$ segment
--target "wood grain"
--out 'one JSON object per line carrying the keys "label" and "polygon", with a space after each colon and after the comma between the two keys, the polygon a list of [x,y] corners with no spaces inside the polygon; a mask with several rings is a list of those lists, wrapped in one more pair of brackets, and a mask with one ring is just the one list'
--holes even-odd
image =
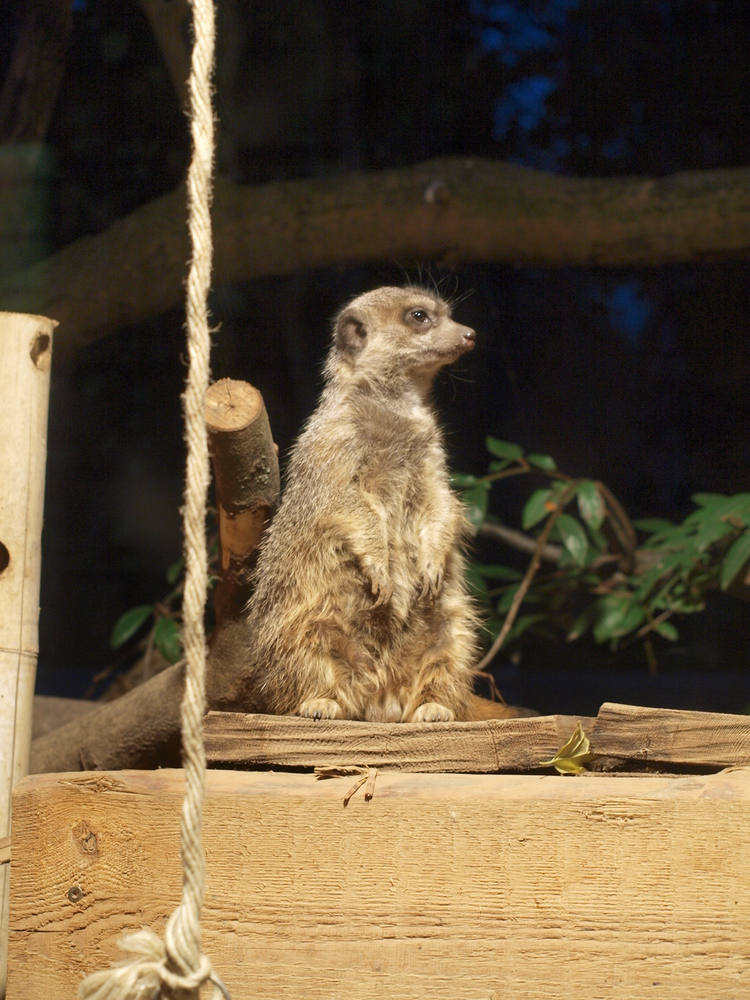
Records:
{"label": "wood grain", "polygon": [[607,703],[601,706],[594,725],[589,733],[592,749],[601,755],[649,762],[718,767],[741,766],[750,763],[750,717],[743,715],[649,708]]}
{"label": "wood grain", "polygon": [[215,764],[232,764],[250,767],[311,767],[329,765],[367,765],[387,769],[427,772],[471,772],[520,771],[538,768],[540,760],[551,757],[574,731],[577,720],[555,716],[459,723],[374,723],[323,720],[315,721],[295,717],[209,712],[206,718],[204,735],[208,762]]}
{"label": "wood grain", "polygon": [[[208,878],[203,920],[203,947],[235,998],[330,1000],[424,1000],[576,998],[582,1000],[723,1000],[748,996],[750,901],[750,771],[745,769],[710,776],[576,777],[380,773],[371,803],[359,791],[345,809],[341,801],[353,778],[316,782],[311,775],[215,771],[208,774],[205,826]],[[122,957],[116,944],[123,931],[149,926],[160,932],[180,893],[178,831],[182,773],[166,771],[35,776],[20,783],[14,803],[9,997],[13,1000],[74,1000],[80,977]]]}
{"label": "wood grain", "polygon": [[[17,781],[28,773],[37,657],[42,528],[46,458],[47,424],[53,321],[40,316],[0,313],[0,838],[10,834],[11,791]],[[4,994],[8,917],[8,868],[3,865],[0,869],[0,996]]]}

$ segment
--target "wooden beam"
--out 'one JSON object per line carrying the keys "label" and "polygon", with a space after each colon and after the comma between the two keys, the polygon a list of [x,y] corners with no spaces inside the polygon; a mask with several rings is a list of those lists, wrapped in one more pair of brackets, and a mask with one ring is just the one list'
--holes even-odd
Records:
{"label": "wooden beam", "polygon": [[717,767],[740,766],[750,763],[750,717],[742,715],[650,708],[604,703],[601,707],[594,725],[589,732],[592,750],[601,755],[645,762],[666,763],[687,766],[712,766]]}
{"label": "wooden beam", "polygon": [[[208,877],[202,924],[203,949],[234,996],[268,1000],[303,996],[309,1000],[391,1000],[575,997],[579,1000],[721,1000],[746,996],[750,949],[750,858],[746,848],[750,817],[750,770],[704,776],[662,777],[378,774],[371,802],[359,792],[343,807],[352,777],[317,782],[312,775],[209,771],[204,824]],[[14,1000],[73,999],[82,976],[123,957],[116,944],[124,932],[147,926],[160,933],[182,890],[177,840],[184,775],[168,771],[41,776],[23,779],[14,799],[9,996]]]}
{"label": "wooden beam", "polygon": [[[560,716],[496,719],[478,722],[436,724],[380,724],[328,720],[314,721],[290,717],[211,712],[206,716],[205,739],[208,762],[246,767],[308,767],[341,764],[419,771],[471,772],[526,771],[538,769],[540,761],[550,759],[572,735],[579,717]],[[596,719],[581,717],[581,722],[596,756],[634,762],[719,769],[728,766],[744,766],[750,759],[750,720],[749,716],[647,708],[604,703]]]}
{"label": "wooden beam", "polygon": [[[492,262],[540,266],[633,267],[744,256],[750,252],[750,168],[681,173],[668,177],[572,178],[470,157],[429,161],[396,170],[351,173],[242,187],[218,177],[214,202],[215,284],[293,273],[300,269],[387,261]],[[51,315],[61,323],[56,343],[56,362],[104,334],[180,306],[184,297],[184,262],[190,256],[184,215],[185,191],[180,188],[142,206],[98,235],[83,237],[50,258],[19,271],[0,285],[2,308]]]}
{"label": "wooden beam", "polygon": [[213,764],[231,764],[247,767],[269,767],[364,766],[422,772],[469,772],[524,771],[538,768],[540,760],[551,758],[573,733],[578,719],[556,716],[459,723],[374,723],[328,720],[310,720],[295,717],[209,712],[206,718],[204,736],[208,761]]}

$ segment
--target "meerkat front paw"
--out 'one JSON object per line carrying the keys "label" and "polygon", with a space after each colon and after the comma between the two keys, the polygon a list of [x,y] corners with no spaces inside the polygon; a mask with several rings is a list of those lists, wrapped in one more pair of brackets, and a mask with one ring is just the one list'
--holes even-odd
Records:
{"label": "meerkat front paw", "polygon": [[375,598],[372,607],[375,608],[389,603],[393,593],[393,588],[387,573],[374,565],[366,566],[365,572],[372,594]]}
{"label": "meerkat front paw", "polygon": [[432,603],[439,595],[441,591],[444,578],[444,567],[429,564],[420,571],[420,579],[422,583],[422,587],[419,597],[419,601],[428,597]]}
{"label": "meerkat front paw", "polygon": [[449,722],[455,720],[455,713],[448,708],[437,702],[426,702],[421,705],[412,713],[411,718],[407,721],[414,722]]}
{"label": "meerkat front paw", "polygon": [[344,713],[340,705],[335,700],[326,698],[318,698],[303,702],[299,709],[297,714],[303,717],[315,719],[340,719],[344,717]]}

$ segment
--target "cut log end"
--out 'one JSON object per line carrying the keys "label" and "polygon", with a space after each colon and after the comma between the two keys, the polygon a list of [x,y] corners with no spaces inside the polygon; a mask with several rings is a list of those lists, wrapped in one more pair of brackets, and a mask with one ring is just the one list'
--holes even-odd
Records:
{"label": "cut log end", "polygon": [[206,422],[209,433],[239,431],[247,427],[255,421],[263,409],[262,395],[251,385],[245,382],[225,378],[210,386],[207,393],[205,406]]}

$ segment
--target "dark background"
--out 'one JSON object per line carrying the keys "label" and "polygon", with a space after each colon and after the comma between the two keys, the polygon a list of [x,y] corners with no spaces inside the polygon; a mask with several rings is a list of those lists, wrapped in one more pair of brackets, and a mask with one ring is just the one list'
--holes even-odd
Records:
{"label": "dark background", "polygon": [[[328,0],[297,0],[264,5],[242,0],[220,0],[216,105],[220,123],[218,168],[242,183],[407,165],[440,155],[487,156],[576,176],[651,175],[750,164],[750,5],[732,2],[565,0],[495,3],[424,0],[370,0],[346,5]],[[481,474],[489,461],[483,442],[487,433],[554,456],[565,472],[606,481],[633,518],[652,514],[677,519],[690,512],[692,492],[747,490],[750,448],[748,301],[750,268],[742,261],[638,270],[524,269],[491,265],[444,271],[423,261],[423,272],[460,294],[473,290],[456,315],[478,331],[477,349],[456,370],[443,375],[437,391],[453,468]],[[179,396],[185,380],[183,316],[178,310],[104,338],[52,372],[38,692],[81,695],[113,656],[107,641],[121,612],[165,594],[164,570],[180,555],[183,451]],[[47,253],[96,231],[180,183],[189,157],[187,123],[138,0],[75,0],[72,44],[46,143],[49,149]],[[682,621],[677,645],[657,640],[658,673],[650,676],[640,649],[616,656],[586,640],[566,647],[528,636],[513,663],[498,657],[496,674],[505,697],[543,710],[594,714],[602,700],[740,711],[750,702],[747,606],[717,595],[706,613]],[[416,261],[387,261],[376,267],[314,271],[215,289],[213,376],[249,379],[262,391],[282,458],[315,403],[330,318],[348,298],[370,287],[417,277]],[[494,513],[516,526],[529,481],[512,480],[492,492]],[[5,71],[23,6],[9,3],[0,37],[0,70]],[[503,550],[491,549],[485,559],[503,559]]]}

